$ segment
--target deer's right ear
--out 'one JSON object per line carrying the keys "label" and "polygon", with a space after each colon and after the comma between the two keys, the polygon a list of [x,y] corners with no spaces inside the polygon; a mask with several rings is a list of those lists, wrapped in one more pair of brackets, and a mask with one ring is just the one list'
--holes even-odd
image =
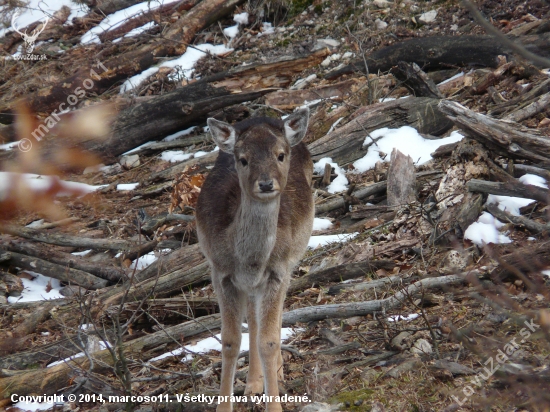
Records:
{"label": "deer's right ear", "polygon": [[208,118],[207,121],[211,134],[214,140],[220,149],[225,152],[232,154],[233,152],[236,140],[236,131],[231,125],[213,118]]}

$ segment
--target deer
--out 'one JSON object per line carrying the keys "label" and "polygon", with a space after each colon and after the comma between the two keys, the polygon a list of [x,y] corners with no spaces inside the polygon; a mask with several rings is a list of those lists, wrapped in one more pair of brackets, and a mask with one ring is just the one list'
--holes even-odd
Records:
{"label": "deer", "polygon": [[15,23],[16,19],[19,17],[19,13],[15,12],[12,16],[11,22],[11,26],[14,30],[16,32],[21,35],[25,44],[26,53],[31,54],[33,51],[35,46],[35,42],[39,35],[43,32],[47,25],[49,21],[49,17],[42,23],[40,29],[36,28],[33,30],[31,36],[25,32],[21,32],[17,27]]}
{"label": "deer", "polygon": [[305,252],[312,230],[314,214],[314,206],[311,188],[313,165],[307,146],[302,142],[308,128],[309,108],[297,110],[284,120],[265,117],[254,117],[232,125],[212,118],[206,119],[210,132],[220,151],[214,166],[202,186],[195,211],[197,231],[200,246],[211,268],[212,285],[217,296],[221,315],[222,368],[217,412],[231,412],[232,406],[229,397],[233,395],[234,376],[242,338],[241,329],[246,315],[249,331],[249,368],[244,395],[265,393],[267,397],[266,408],[267,412],[282,412],[281,403],[275,398],[279,396],[279,381],[283,381],[283,360],[281,352],[281,335],[283,306],[292,271]]}

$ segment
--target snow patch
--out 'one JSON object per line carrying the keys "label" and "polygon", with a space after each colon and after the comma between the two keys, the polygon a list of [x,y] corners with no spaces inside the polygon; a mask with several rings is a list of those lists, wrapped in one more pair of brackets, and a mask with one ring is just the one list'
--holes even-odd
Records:
{"label": "snow patch", "polygon": [[170,162],[178,162],[186,160],[192,157],[194,155],[189,153],[184,153],[183,151],[179,150],[175,150],[173,151],[166,151],[162,152],[161,157],[162,160]]}
{"label": "snow patch", "polygon": [[355,237],[360,234],[357,231],[356,233],[346,234],[327,235],[315,236],[311,236],[308,244],[308,248],[314,249],[320,246],[324,246],[333,243],[343,243]]}
{"label": "snow patch", "polygon": [[21,296],[15,297],[12,296],[8,297],[8,303],[29,302],[64,298],[64,296],[60,294],[61,285],[59,280],[45,276],[35,272],[25,270],[25,272],[35,277],[31,280],[24,278],[21,279],[25,290],[21,291]]}
{"label": "snow patch", "polygon": [[377,162],[381,160],[380,153],[386,154],[385,161],[389,161],[390,155],[395,147],[405,155],[411,156],[414,162],[422,165],[432,159],[430,154],[443,145],[460,141],[464,137],[456,131],[452,132],[450,136],[445,138],[434,140],[425,139],[413,128],[409,126],[404,126],[397,129],[384,128],[373,131],[365,139],[363,146],[370,144],[374,140],[379,139],[373,144],[369,146],[367,154],[362,158],[354,162],[353,165],[358,172],[361,173],[373,168]]}
{"label": "snow patch", "polygon": [[327,157],[328,158],[323,158],[314,164],[314,171],[320,174],[324,174],[325,165],[330,164],[334,169],[337,176],[330,184],[326,190],[330,193],[336,193],[341,192],[347,190],[348,180],[343,169],[339,167],[337,163],[333,162],[331,158]]}
{"label": "snow patch", "polygon": [[333,224],[332,223],[329,219],[321,218],[314,218],[313,229],[313,231],[317,231],[329,229]]}
{"label": "snow patch", "polygon": [[[487,204],[496,203],[499,209],[506,211],[515,216],[520,216],[520,208],[527,206],[535,201],[535,200],[516,197],[489,195],[487,199]],[[517,179],[522,183],[540,187],[547,188],[547,183],[545,179],[539,176],[531,174],[526,174]]]}
{"label": "snow patch", "polygon": [[463,237],[470,240],[478,246],[482,246],[489,243],[498,244],[511,243],[512,241],[509,237],[497,231],[505,224],[496,219],[488,212],[483,212],[476,222],[472,223],[466,230]]}

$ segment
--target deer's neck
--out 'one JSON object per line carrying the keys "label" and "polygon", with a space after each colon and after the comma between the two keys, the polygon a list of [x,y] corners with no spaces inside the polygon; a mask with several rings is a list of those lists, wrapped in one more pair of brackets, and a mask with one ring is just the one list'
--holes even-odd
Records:
{"label": "deer's neck", "polygon": [[272,201],[268,202],[259,202],[249,198],[243,193],[241,196],[241,203],[236,215],[234,223],[236,256],[240,262],[243,269],[247,268],[251,271],[257,270],[262,271],[266,264],[273,250],[276,240],[280,198],[278,197]]}

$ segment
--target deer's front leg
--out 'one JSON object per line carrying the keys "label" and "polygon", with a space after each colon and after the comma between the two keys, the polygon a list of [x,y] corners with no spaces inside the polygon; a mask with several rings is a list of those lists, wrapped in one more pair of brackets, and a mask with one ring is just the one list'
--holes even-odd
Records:
{"label": "deer's front leg", "polygon": [[216,290],[220,307],[222,322],[221,336],[222,344],[222,369],[220,387],[220,396],[227,401],[219,404],[217,408],[217,412],[228,412],[232,411],[232,405],[228,398],[233,395],[233,390],[234,376],[240,348],[242,335],[241,330],[246,304],[246,296],[235,287],[227,277]]}
{"label": "deer's front leg", "polygon": [[249,351],[249,368],[246,386],[244,395],[263,393],[264,379],[262,371],[262,366],[259,351],[259,346],[258,309],[258,303],[255,297],[251,296],[248,300],[247,315],[247,320],[249,331],[250,340]]}
{"label": "deer's front leg", "polygon": [[[281,324],[283,304],[286,294],[286,285],[274,280],[268,287],[268,291],[259,303],[260,309],[260,319],[259,328],[261,332],[259,335],[259,349],[265,380],[265,392],[268,397],[275,397],[279,395],[278,379],[282,374],[281,339]],[[283,412],[279,402],[267,402],[267,412]]]}

